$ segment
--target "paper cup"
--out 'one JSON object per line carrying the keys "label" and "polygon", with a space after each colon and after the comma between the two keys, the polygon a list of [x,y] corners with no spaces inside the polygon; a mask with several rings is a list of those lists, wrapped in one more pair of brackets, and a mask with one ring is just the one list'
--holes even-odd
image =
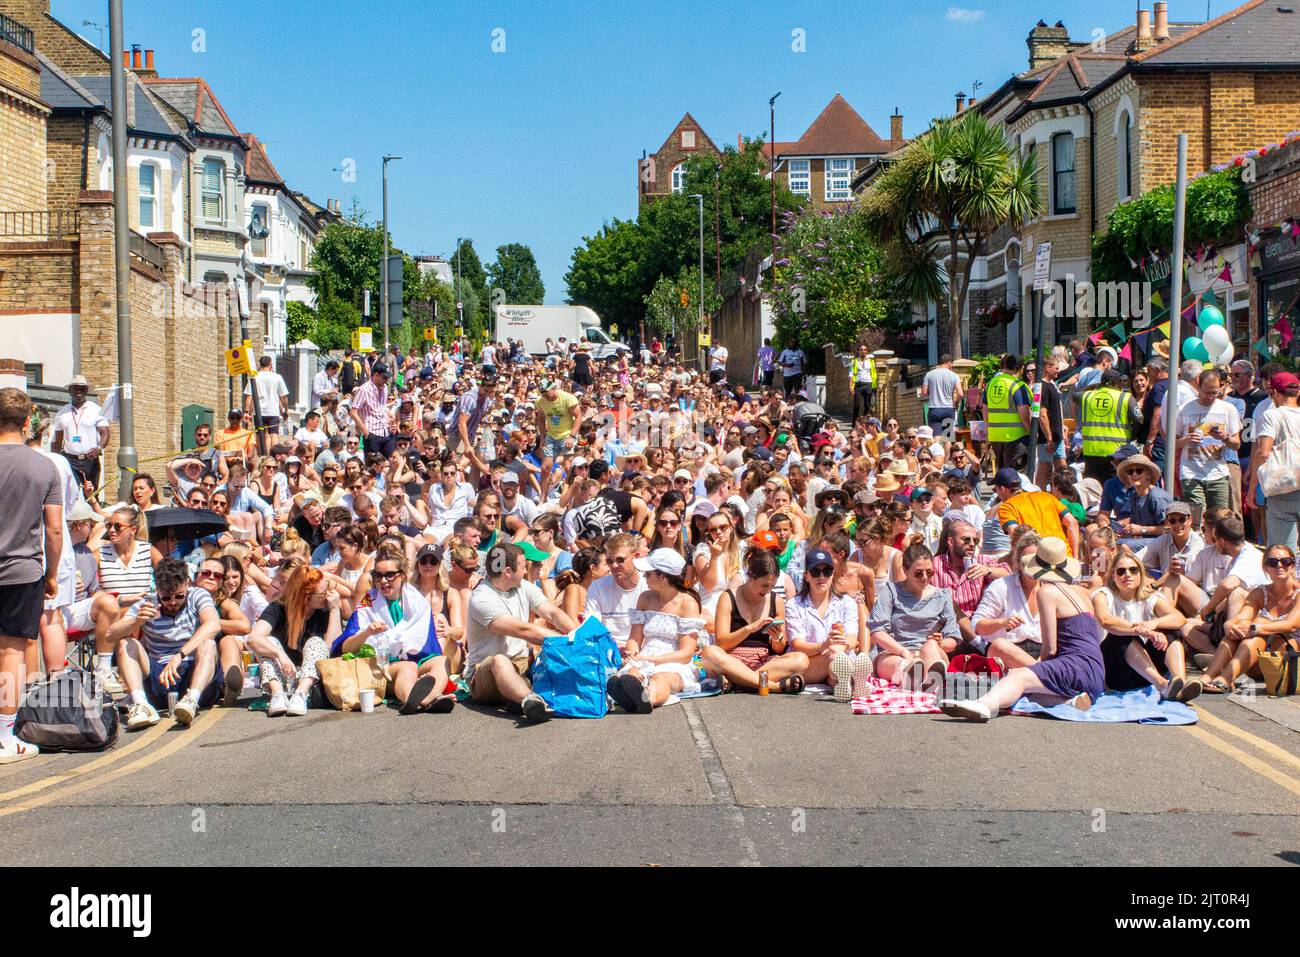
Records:
{"label": "paper cup", "polygon": [[360,709],[362,713],[373,713],[375,705],[375,693],[374,689],[361,689],[359,693],[360,705]]}

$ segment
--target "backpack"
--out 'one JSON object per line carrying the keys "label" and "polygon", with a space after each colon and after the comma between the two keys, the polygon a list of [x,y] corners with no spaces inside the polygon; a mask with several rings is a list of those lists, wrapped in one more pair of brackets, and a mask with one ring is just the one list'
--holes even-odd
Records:
{"label": "backpack", "polygon": [[616,504],[607,497],[598,497],[581,506],[576,519],[579,537],[589,541],[600,537],[618,533],[623,526]]}
{"label": "backpack", "polygon": [[541,652],[533,666],[532,688],[558,716],[575,718],[601,718],[608,710],[606,686],[609,677],[622,666],[622,658],[616,643],[608,630],[597,617],[588,618],[573,634],[548,637],[543,640]]}
{"label": "backpack", "polygon": [[119,716],[111,697],[101,688],[93,675],[77,668],[70,668],[54,676],[35,683],[26,691],[16,717],[15,732],[22,739],[48,751],[101,751],[112,747],[117,741],[120,731]]}

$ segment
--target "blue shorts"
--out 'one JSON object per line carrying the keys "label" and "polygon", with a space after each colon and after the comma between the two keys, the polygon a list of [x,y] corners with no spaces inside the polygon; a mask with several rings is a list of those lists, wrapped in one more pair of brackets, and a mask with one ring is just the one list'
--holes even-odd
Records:
{"label": "blue shorts", "polygon": [[564,453],[565,449],[565,444],[569,438],[559,439],[553,438],[548,435],[543,439],[543,457],[554,458]]}
{"label": "blue shorts", "polygon": [[[182,697],[189,688],[190,679],[197,660],[193,657],[185,659],[179,669],[177,683],[170,688],[165,687],[159,679],[171,656],[163,659],[150,659],[150,671],[144,682],[144,690],[151,704],[156,708],[163,708],[167,706],[169,692],[175,692]],[[224,682],[223,676],[219,674],[219,668],[214,668],[214,674],[210,683],[199,695],[199,704],[201,708],[211,707],[220,693]]]}

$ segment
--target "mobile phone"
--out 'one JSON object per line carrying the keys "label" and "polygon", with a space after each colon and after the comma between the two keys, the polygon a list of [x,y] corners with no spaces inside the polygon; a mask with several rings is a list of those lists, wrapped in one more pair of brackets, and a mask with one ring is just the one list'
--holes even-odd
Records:
{"label": "mobile phone", "polygon": [[775,619],[771,621],[767,627],[771,628],[783,626],[785,623],[785,619]]}

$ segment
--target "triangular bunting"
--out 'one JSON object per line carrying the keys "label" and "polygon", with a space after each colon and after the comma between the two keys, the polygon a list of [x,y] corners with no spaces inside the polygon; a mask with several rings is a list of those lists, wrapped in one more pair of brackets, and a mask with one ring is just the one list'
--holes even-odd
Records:
{"label": "triangular bunting", "polygon": [[1275,327],[1281,334],[1281,344],[1283,348],[1287,348],[1294,337],[1294,333],[1287,317],[1283,316],[1276,322]]}
{"label": "triangular bunting", "polygon": [[1218,279],[1231,284],[1233,280],[1232,273],[1230,265],[1225,262],[1222,272],[1219,274]]}
{"label": "triangular bunting", "polygon": [[1218,302],[1217,298],[1212,288],[1207,288],[1201,296],[1200,299],[1203,304],[1217,306]]}
{"label": "triangular bunting", "polygon": [[1267,337],[1264,337],[1252,344],[1252,349],[1256,350],[1267,359],[1269,358],[1271,354],[1267,344]]}
{"label": "triangular bunting", "polygon": [[1102,342],[1104,337],[1103,332],[1098,331],[1089,336],[1089,340],[1090,344],[1096,345]]}
{"label": "triangular bunting", "polygon": [[1168,321],[1157,327],[1157,330],[1168,338],[1171,333],[1171,323]]}
{"label": "triangular bunting", "polygon": [[1122,321],[1111,328],[1110,333],[1120,339],[1124,338],[1125,332],[1125,327]]}
{"label": "triangular bunting", "polygon": [[1164,309],[1164,304],[1163,299],[1159,291],[1154,291],[1151,295],[1151,303],[1158,309]]}
{"label": "triangular bunting", "polygon": [[1131,361],[1132,359],[1132,351],[1130,343],[1126,343],[1118,353],[1119,358]]}

